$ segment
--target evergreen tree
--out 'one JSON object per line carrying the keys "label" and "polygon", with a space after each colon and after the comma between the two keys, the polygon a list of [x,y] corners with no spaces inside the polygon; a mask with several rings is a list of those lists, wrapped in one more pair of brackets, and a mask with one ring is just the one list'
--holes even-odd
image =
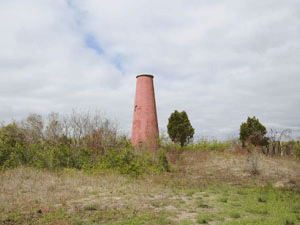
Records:
{"label": "evergreen tree", "polygon": [[171,115],[168,120],[169,120],[167,127],[169,136],[173,142],[178,143],[179,142],[181,146],[182,147],[183,147],[185,143],[189,143],[192,139],[194,134],[194,129],[191,125],[186,112],[185,111],[179,112],[176,109]]}
{"label": "evergreen tree", "polygon": [[[264,126],[260,123],[258,119],[255,118],[255,116],[252,118],[248,117],[247,121],[246,123],[242,123],[240,127],[240,135],[239,139],[242,143],[243,147],[245,147],[245,143],[248,138],[253,135],[258,137],[260,140],[264,139],[264,136],[267,132],[265,126]],[[254,142],[253,144],[255,144]]]}

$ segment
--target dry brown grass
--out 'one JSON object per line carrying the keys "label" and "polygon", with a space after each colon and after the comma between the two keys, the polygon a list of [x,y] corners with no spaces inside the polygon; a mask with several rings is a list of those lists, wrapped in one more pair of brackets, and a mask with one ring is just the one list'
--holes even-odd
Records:
{"label": "dry brown grass", "polygon": [[[251,183],[256,182],[263,185],[267,181],[288,183],[291,181],[300,182],[300,165],[294,158],[288,157],[272,157],[257,153],[247,154],[232,154],[231,152],[217,153],[206,151],[198,151],[194,152],[184,152],[184,163],[185,173],[189,174],[189,179],[211,180],[223,182],[238,182],[242,180],[243,183]],[[258,175],[252,172],[255,168],[258,172]],[[257,161],[257,166],[254,168],[256,163],[252,161]]]}
{"label": "dry brown grass", "polygon": [[[19,212],[29,215],[28,221],[38,220],[38,215],[50,215],[62,209],[70,213],[77,213],[87,220],[92,213],[93,208],[104,212],[108,210],[122,209],[127,212],[128,210],[132,213],[167,210],[174,222],[197,214],[192,209],[196,202],[196,198],[189,198],[184,191],[196,188],[204,188],[211,184],[216,185],[224,183],[241,186],[254,185],[264,185],[268,182],[272,182],[275,187],[292,187],[300,186],[300,164],[293,159],[287,157],[281,158],[266,156],[259,154],[255,155],[257,159],[257,168],[259,172],[256,176],[251,171],[251,162],[253,155],[243,154],[234,154],[230,152],[219,153],[208,151],[199,151],[189,152],[185,151],[178,156],[168,154],[169,161],[173,161],[173,172],[169,173],[143,175],[136,179],[112,173],[108,174],[95,174],[91,175],[78,171],[72,170],[56,172],[43,171],[31,168],[19,168],[0,172],[0,215],[6,215],[13,212]],[[200,208],[200,210],[216,211],[216,208]]]}
{"label": "dry brown grass", "polygon": [[161,187],[157,186],[147,179],[132,180],[132,178],[123,176],[116,174],[105,174],[89,175],[78,172],[53,172],[41,171],[31,168],[18,168],[0,173],[0,213],[4,214],[18,211],[22,213],[53,213],[63,207],[67,212],[80,212],[84,210],[86,205],[94,205],[100,210],[111,210],[119,208],[135,208],[141,210],[144,208],[153,208],[151,201],[162,201],[167,198],[172,193],[171,189],[166,189],[162,191]]}
{"label": "dry brown grass", "polygon": [[[277,157],[267,156],[257,153],[248,154],[245,150],[241,155],[231,151],[220,152],[204,151],[183,152],[181,155],[182,161],[178,160],[173,164],[173,168],[175,168],[175,172],[166,175],[171,178],[173,183],[179,182],[186,187],[204,185],[211,182],[218,183],[231,183],[236,184],[241,183],[244,185],[265,185],[268,181],[278,186],[295,187],[294,183],[300,186],[300,164],[292,157]],[[256,169],[257,173],[254,172]],[[165,180],[170,180],[169,178]]]}

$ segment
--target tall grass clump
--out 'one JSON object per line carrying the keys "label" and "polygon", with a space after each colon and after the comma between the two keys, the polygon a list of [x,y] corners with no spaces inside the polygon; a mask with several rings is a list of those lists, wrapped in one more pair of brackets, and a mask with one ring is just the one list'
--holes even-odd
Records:
{"label": "tall grass clump", "polygon": [[224,141],[222,142],[217,140],[213,140],[201,139],[201,138],[197,140],[196,143],[188,145],[186,147],[187,150],[207,150],[218,151],[222,152],[227,149],[231,147],[232,143],[229,141]]}

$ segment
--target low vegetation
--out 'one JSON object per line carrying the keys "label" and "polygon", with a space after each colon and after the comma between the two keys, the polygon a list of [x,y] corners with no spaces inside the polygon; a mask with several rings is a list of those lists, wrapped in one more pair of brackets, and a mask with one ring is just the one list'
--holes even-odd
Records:
{"label": "low vegetation", "polygon": [[236,140],[222,142],[199,139],[182,147],[172,142],[162,132],[158,151],[145,146],[133,148],[125,135],[117,135],[116,126],[107,120],[102,120],[99,115],[81,114],[74,112],[71,116],[60,117],[56,114],[50,114],[47,123],[38,115],[30,115],[25,121],[17,122],[3,126],[0,131],[0,224],[275,224],[300,224],[300,145],[296,142],[285,143],[288,154],[277,154],[271,155],[263,154],[259,146],[245,144],[245,148]]}
{"label": "low vegetation", "polygon": [[117,128],[107,120],[101,120],[100,115],[81,114],[74,112],[71,116],[59,120],[58,114],[53,113],[49,115],[49,120],[46,126],[45,126],[41,116],[35,115],[31,115],[24,121],[18,123],[14,122],[11,124],[4,126],[0,130],[0,169],[4,169],[15,168],[21,166],[33,167],[39,169],[48,169],[52,171],[59,170],[63,168],[71,168],[88,171],[109,171],[114,170],[124,174],[129,174],[136,176],[142,173],[152,171],[150,172],[168,171],[170,170],[164,149],[161,149],[153,154],[154,152],[147,149],[133,149],[129,141],[125,136],[117,136]]}

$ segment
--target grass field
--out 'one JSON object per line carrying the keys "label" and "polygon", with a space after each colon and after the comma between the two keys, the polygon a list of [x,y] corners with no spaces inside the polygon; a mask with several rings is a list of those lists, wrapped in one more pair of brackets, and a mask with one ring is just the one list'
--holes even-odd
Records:
{"label": "grass field", "polygon": [[154,224],[269,224],[275,225],[300,224],[300,163],[293,158],[285,157],[281,158],[266,156],[259,154],[241,154],[228,150],[221,152],[200,150],[198,151],[183,151],[180,156],[181,160],[176,160],[167,155],[172,167],[172,172],[142,174],[136,178],[128,175],[122,175],[116,172],[103,173],[97,172],[85,172],[73,169],[66,169],[56,172],[25,167],[5,170],[0,172],[0,223],[5,224]]}

